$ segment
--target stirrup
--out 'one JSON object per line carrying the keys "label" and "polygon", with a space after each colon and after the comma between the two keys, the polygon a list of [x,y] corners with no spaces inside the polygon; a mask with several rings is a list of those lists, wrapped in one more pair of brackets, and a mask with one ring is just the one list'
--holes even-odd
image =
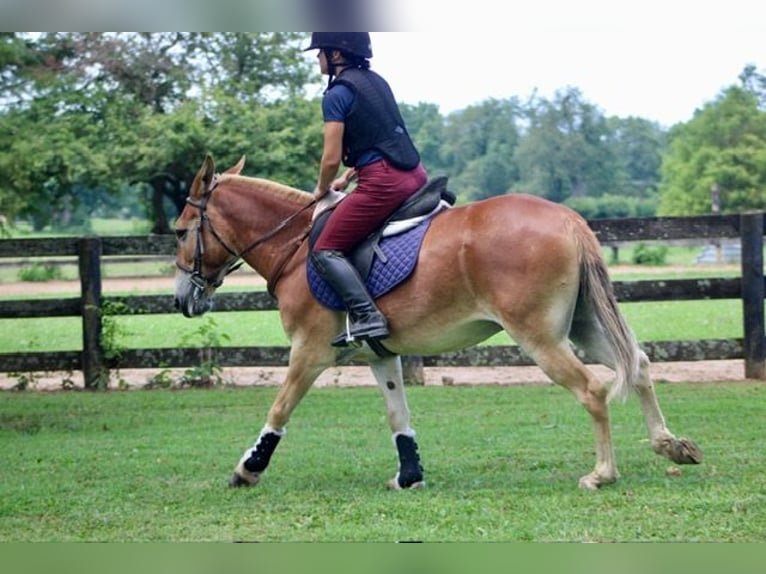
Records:
{"label": "stirrup", "polygon": [[364,340],[375,339],[387,338],[389,335],[389,329],[384,325],[371,330],[372,331],[353,334],[351,328],[351,322],[349,314],[347,312],[345,330],[338,335],[332,340],[331,345],[335,347],[341,347],[352,346],[359,347]]}

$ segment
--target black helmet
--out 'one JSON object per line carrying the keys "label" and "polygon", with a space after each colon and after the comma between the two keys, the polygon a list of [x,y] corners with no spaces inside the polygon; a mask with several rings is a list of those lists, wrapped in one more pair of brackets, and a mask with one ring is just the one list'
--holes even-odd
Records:
{"label": "black helmet", "polygon": [[371,38],[368,32],[313,32],[311,38],[311,43],[304,51],[315,49],[336,49],[349,54],[366,59],[372,58]]}

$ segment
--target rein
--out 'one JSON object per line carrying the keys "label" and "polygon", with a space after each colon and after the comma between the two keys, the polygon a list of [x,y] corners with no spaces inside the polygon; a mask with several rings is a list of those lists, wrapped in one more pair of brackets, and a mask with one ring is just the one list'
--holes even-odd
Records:
{"label": "rein", "polygon": [[[216,176],[213,180],[209,189],[200,202],[196,202],[190,197],[186,197],[186,203],[198,209],[200,214],[199,221],[196,227],[197,239],[193,264],[193,268],[189,269],[176,261],[176,266],[190,275],[189,279],[195,289],[195,298],[198,298],[203,291],[210,287],[217,288],[222,285],[224,277],[241,267],[243,263],[242,259],[245,254],[271,239],[288,226],[305,211],[316,204],[316,198],[281,222],[274,228],[252,242],[239,252],[229,246],[215,229],[207,213],[207,207],[213,192],[217,187],[220,179]],[[234,257],[213,272],[205,276],[202,272],[204,253],[203,230],[206,221],[212,235],[225,250]],[[308,235],[308,230],[294,242],[294,246],[280,262],[272,276],[267,282],[267,290],[274,297],[274,287],[287,263],[295,253]]]}

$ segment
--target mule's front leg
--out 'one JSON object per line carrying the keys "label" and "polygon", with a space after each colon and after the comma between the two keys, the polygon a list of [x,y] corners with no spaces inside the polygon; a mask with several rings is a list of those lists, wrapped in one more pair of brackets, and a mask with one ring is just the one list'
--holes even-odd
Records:
{"label": "mule's front leg", "polygon": [[237,465],[229,483],[231,487],[252,486],[258,483],[262,474],[266,469],[280,440],[286,433],[286,426],[292,413],[315,380],[324,369],[326,362],[316,360],[308,353],[297,351],[294,346],[291,355],[291,360],[286,377],[268,413],[267,422],[253,446],[245,451]]}
{"label": "mule's front leg", "polygon": [[425,484],[417,444],[415,440],[415,432],[410,426],[410,413],[405,394],[400,356],[372,361],[370,365],[377,382],[385,397],[389,425],[393,433],[393,441],[398,453],[399,463],[398,470],[394,478],[388,481],[388,487],[396,490],[422,488]]}
{"label": "mule's front leg", "polygon": [[265,471],[270,461],[272,455],[280,440],[286,433],[286,429],[276,430],[272,428],[267,424],[262,430],[252,449],[248,449],[242,456],[229,483],[231,487],[248,486],[253,486],[257,484],[260,479],[261,474]]}
{"label": "mule's front leg", "polygon": [[388,481],[387,486],[391,489],[395,490],[423,488],[425,484],[423,473],[414,432],[410,429],[411,434],[399,433],[395,433],[393,437],[394,443],[397,449],[399,460],[399,467],[395,477]]}

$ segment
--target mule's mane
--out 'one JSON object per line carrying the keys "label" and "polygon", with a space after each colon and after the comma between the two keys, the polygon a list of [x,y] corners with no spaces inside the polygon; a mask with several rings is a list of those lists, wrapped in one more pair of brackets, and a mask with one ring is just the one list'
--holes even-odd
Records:
{"label": "mule's mane", "polygon": [[230,181],[242,184],[248,187],[256,188],[261,191],[278,196],[290,202],[304,205],[312,199],[313,195],[304,191],[273,181],[260,178],[231,174],[221,174],[220,179],[221,182]]}

